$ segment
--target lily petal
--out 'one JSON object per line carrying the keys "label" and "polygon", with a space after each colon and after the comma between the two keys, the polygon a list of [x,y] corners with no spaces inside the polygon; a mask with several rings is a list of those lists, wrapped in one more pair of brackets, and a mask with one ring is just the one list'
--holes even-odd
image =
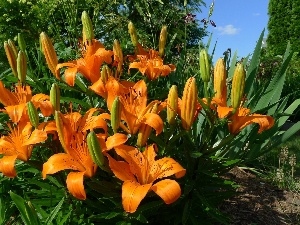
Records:
{"label": "lily petal", "polygon": [[0,102],[5,106],[13,105],[17,104],[18,100],[16,96],[11,92],[7,89],[5,88],[1,80],[0,82]]}
{"label": "lily petal", "polygon": [[136,211],[140,203],[145,197],[152,185],[153,184],[148,184],[142,185],[138,183],[135,181],[128,180],[124,182],[122,186],[122,201],[123,207],[126,212],[132,213]]}
{"label": "lily petal", "polygon": [[144,118],[145,120],[143,122],[148,125],[152,127],[152,128],[156,130],[156,135],[160,134],[163,130],[163,122],[160,116],[155,113],[148,113],[146,114],[145,114]]}
{"label": "lily petal", "polygon": [[165,179],[158,182],[151,187],[152,190],[163,199],[166,204],[170,204],[174,202],[180,197],[181,193],[181,189],[179,185],[175,180]]}
{"label": "lily petal", "polygon": [[123,146],[115,147],[115,149],[116,153],[120,156],[129,164],[131,173],[136,177],[137,181],[141,182],[141,183],[145,182],[146,179],[145,175],[149,167],[145,166],[147,162],[147,160],[141,152],[136,148],[132,146],[122,145]]}
{"label": "lily petal", "polygon": [[1,172],[6,176],[10,178],[12,178],[16,177],[15,162],[16,158],[17,160],[17,155],[14,155],[10,156],[2,156],[4,157],[0,159],[0,172]]}
{"label": "lily petal", "polygon": [[24,110],[26,106],[25,102],[24,104],[14,105],[9,106],[5,107],[7,113],[12,121],[15,123],[19,122],[23,114]]}
{"label": "lily petal", "polygon": [[258,134],[259,133],[263,132],[263,131],[271,128],[274,124],[274,119],[270,116],[263,115],[259,114],[254,114],[252,115],[246,116],[242,116],[234,117],[234,120],[229,125],[229,129],[231,133],[236,134],[242,130],[244,128],[249,125],[253,123],[257,123],[259,126]]}
{"label": "lily petal", "polygon": [[224,118],[228,116],[233,110],[233,108],[227,107],[218,106],[217,109],[217,111],[219,118]]}
{"label": "lily petal", "polygon": [[65,80],[68,85],[73,86],[74,86],[77,72],[78,72],[78,68],[76,67],[70,67],[72,68],[67,68],[65,71],[64,76],[65,74]]}
{"label": "lily petal", "polygon": [[89,87],[89,89],[93,90],[95,93],[99,95],[105,99],[107,98],[107,91],[105,87],[105,85],[101,78],[100,78],[95,82],[94,82],[92,86]]}
{"label": "lily petal", "polygon": [[44,179],[45,179],[47,174],[53,174],[58,172],[62,170],[69,169],[80,171],[85,171],[85,169],[83,165],[82,165],[78,162],[71,156],[65,153],[60,153],[53,155],[49,158],[47,162],[43,164],[43,169],[42,174]]}
{"label": "lily petal", "polygon": [[158,168],[157,172],[156,173],[156,179],[157,179],[170,176],[175,175],[176,178],[180,178],[184,176],[186,172],[186,170],[176,161],[172,158],[165,157],[156,161],[155,162],[152,167],[151,174],[151,175],[155,176],[155,169],[152,168]]}
{"label": "lily petal", "polygon": [[70,172],[68,175],[66,180],[67,186],[68,189],[71,194],[78,199],[83,200],[87,199],[86,198],[86,193],[84,189],[83,180],[84,176],[84,172]]}
{"label": "lily petal", "polygon": [[33,96],[31,100],[36,108],[40,108],[41,111],[44,116],[49,116],[51,115],[53,111],[53,107],[50,101],[50,99],[48,95],[42,94],[37,94]]}
{"label": "lily petal", "polygon": [[107,150],[109,150],[115,147],[120,146],[120,145],[125,143],[128,139],[127,135],[119,133],[114,134],[113,136],[109,136],[106,141],[106,146]]}
{"label": "lily petal", "polygon": [[109,160],[109,166],[117,178],[123,181],[129,180],[133,181],[137,180],[136,179],[133,174],[130,170],[130,167],[128,163],[123,161],[117,161],[109,155],[107,153],[107,156]]}
{"label": "lily petal", "polygon": [[31,134],[29,138],[24,142],[23,142],[22,146],[25,146],[39,143],[45,141],[47,138],[47,132],[42,130],[35,129]]}

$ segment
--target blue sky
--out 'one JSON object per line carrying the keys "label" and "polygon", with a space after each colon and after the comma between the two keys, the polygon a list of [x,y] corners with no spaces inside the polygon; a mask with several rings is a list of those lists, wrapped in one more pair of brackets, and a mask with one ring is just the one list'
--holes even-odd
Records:
{"label": "blue sky", "polygon": [[[237,50],[239,58],[244,57],[253,52],[257,41],[264,28],[265,28],[265,37],[267,36],[268,10],[268,0],[215,0],[214,10],[211,19],[216,23],[216,27],[209,26],[208,31],[213,33],[212,44],[213,44],[217,41],[217,45],[213,62],[218,58],[223,56],[223,52],[229,48],[231,48],[233,54]],[[212,0],[205,0],[207,7],[202,9],[202,13],[197,15],[197,19],[207,18],[208,13]],[[213,45],[212,46],[211,44],[210,53],[211,53]],[[208,42],[206,37],[204,43]]]}

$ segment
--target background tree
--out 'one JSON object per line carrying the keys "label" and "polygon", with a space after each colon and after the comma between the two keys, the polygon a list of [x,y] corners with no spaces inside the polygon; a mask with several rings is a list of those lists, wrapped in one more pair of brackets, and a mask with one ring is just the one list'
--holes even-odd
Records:
{"label": "background tree", "polygon": [[291,1],[289,0],[271,0],[269,1],[268,10],[269,19],[268,24],[268,31],[269,31],[267,39],[267,44],[268,52],[270,52],[272,56],[273,55],[282,55],[284,52],[286,48],[287,42],[290,38],[290,33],[291,25],[290,21],[291,15],[290,17],[291,11]]}
{"label": "background tree", "polygon": [[[143,45],[149,48],[156,48],[158,44],[158,38],[162,25],[167,25],[168,29],[169,39],[174,38],[172,45],[174,49],[186,41],[188,48],[192,48],[198,45],[198,41],[206,35],[198,20],[193,20],[186,26],[186,15],[192,15],[201,12],[201,8],[205,3],[201,0],[192,0],[184,7],[184,1],[180,0],[174,0],[170,1],[162,0],[154,0],[150,1],[144,0],[137,1],[131,0],[102,1],[94,0],[75,0],[71,1],[63,0],[54,0],[50,1],[42,0],[2,0],[0,3],[0,14],[3,15],[0,19],[0,40],[2,43],[8,39],[15,39],[18,33],[23,33],[28,46],[38,45],[38,38],[40,33],[44,31],[52,38],[58,50],[63,49],[58,57],[65,58],[69,57],[73,50],[77,51],[82,30],[81,21],[81,14],[83,10],[87,11],[93,22],[95,31],[96,38],[104,42],[106,46],[112,45],[114,39],[118,39],[124,47],[128,47],[130,38],[127,29],[128,22],[132,21],[137,29],[139,38]],[[7,62],[2,45],[1,44],[0,62],[5,63]],[[3,72],[4,68],[8,68],[7,64],[0,66],[0,73]],[[65,47],[69,47],[70,52],[66,52]]]}
{"label": "background tree", "polygon": [[268,16],[269,14],[268,29],[269,31],[267,41],[267,50],[270,55],[280,55],[284,54],[286,47],[288,41],[290,41],[294,51],[299,52],[300,48],[300,23],[299,25],[300,17],[300,0],[270,0],[268,7]]}

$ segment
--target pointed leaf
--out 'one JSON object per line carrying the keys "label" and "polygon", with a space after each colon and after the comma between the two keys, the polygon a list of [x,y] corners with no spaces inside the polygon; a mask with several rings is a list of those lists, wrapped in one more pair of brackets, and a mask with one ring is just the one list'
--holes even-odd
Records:
{"label": "pointed leaf", "polygon": [[50,225],[52,224],[52,220],[55,218],[61,207],[64,201],[64,198],[62,198],[62,199],[52,211],[49,216],[45,222],[46,225]]}

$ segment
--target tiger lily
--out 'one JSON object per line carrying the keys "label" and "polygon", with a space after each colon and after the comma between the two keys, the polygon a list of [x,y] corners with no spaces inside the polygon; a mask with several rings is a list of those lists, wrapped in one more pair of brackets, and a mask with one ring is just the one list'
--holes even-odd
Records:
{"label": "tiger lily", "polygon": [[33,103],[36,108],[40,108],[43,115],[46,116],[50,116],[52,113],[52,106],[49,100],[49,96],[40,93],[33,96],[31,91],[30,86],[22,86],[21,84],[17,84],[15,88],[15,92],[12,92],[5,88],[2,82],[0,80],[0,101],[5,107],[5,111],[9,116],[11,120],[15,123],[20,122],[21,118],[25,121],[28,121],[28,117],[26,107],[26,103],[30,101]]}
{"label": "tiger lily", "polygon": [[6,136],[2,136],[0,139],[0,154],[3,154],[3,156],[0,160],[0,171],[6,176],[12,178],[16,176],[16,171],[14,166],[16,159],[23,160],[21,161],[26,161],[30,158],[33,149],[33,145],[44,141],[47,139],[47,135],[46,131],[38,129],[34,129],[32,125],[28,122],[21,121],[20,123],[11,125],[8,124],[8,129],[9,127],[10,133]]}
{"label": "tiger lily", "polygon": [[137,55],[137,61],[130,63],[129,68],[130,69],[135,68],[139,70],[142,74],[147,76],[150,80],[154,80],[158,78],[160,76],[166,76],[170,74],[171,72],[175,70],[175,66],[173,64],[165,65],[163,63],[163,59],[160,57],[158,52],[153,50],[150,50],[148,54],[144,55]]}
{"label": "tiger lily", "polygon": [[145,152],[140,152],[137,148],[130,146],[122,145],[115,148],[116,153],[126,161],[117,161],[108,154],[107,156],[109,160],[109,165],[116,177],[124,182],[122,186],[122,201],[123,207],[126,212],[133,213],[136,211],[140,203],[145,197],[147,193],[151,190],[161,197],[166,204],[170,204],[176,201],[181,196],[181,189],[179,185],[175,180],[169,179],[162,179],[173,175],[177,178],[181,178],[185,175],[186,171],[181,165],[172,158],[166,157],[156,160],[155,161],[156,154],[156,145],[147,146]]}
{"label": "tiger lily", "polygon": [[108,64],[112,63],[113,52],[109,50],[106,50],[102,43],[96,40],[93,40],[91,45],[88,45],[85,53],[83,58],[65,63],[61,63],[56,66],[56,78],[60,80],[60,69],[63,67],[68,67],[64,73],[66,83],[71,86],[74,86],[76,74],[81,73],[85,78],[94,83],[100,78],[100,70],[101,66],[104,62]]}
{"label": "tiger lily", "polygon": [[151,113],[150,111],[152,108],[158,101],[152,101],[147,106],[147,87],[145,81],[141,80],[134,84],[128,82],[121,84],[116,82],[116,80],[112,80],[112,81],[108,83],[107,88],[108,93],[107,104],[110,111],[111,111],[112,102],[114,101],[115,97],[119,96],[120,101],[122,105],[121,114],[121,119],[126,122],[127,128],[122,122],[120,125],[127,133],[134,134],[136,133],[142,124],[146,124],[156,130],[156,134],[161,133],[163,128],[163,122],[159,115],[155,113]]}
{"label": "tiger lily", "polygon": [[270,116],[267,115],[257,114],[256,113],[252,114],[250,113],[250,109],[241,107],[237,109],[237,111],[232,115],[234,109],[230,107],[224,107],[218,106],[217,110],[219,118],[224,118],[229,117],[229,123],[228,125],[230,133],[234,134],[238,134],[243,128],[253,123],[258,123],[259,127],[258,133],[262,133],[263,131],[271,128],[274,124],[274,118]]}
{"label": "tiger lily", "polygon": [[[95,174],[97,167],[89,153],[86,137],[87,135],[87,131],[97,128],[103,128],[105,135],[107,131],[107,125],[101,115],[93,116],[93,115],[97,110],[92,108],[82,117],[77,111],[66,115],[61,114],[60,112],[56,112],[56,125],[59,139],[64,149],[65,153],[53,154],[43,166],[42,174],[44,179],[46,178],[47,174],[53,174],[63,170],[70,169],[75,171],[68,174],[66,182],[69,192],[75,197],[82,200],[86,199],[86,194],[83,183],[84,177],[91,177]],[[114,136],[115,140],[108,138],[102,145],[106,147],[105,151],[117,145],[123,144],[128,139],[123,136]]]}

